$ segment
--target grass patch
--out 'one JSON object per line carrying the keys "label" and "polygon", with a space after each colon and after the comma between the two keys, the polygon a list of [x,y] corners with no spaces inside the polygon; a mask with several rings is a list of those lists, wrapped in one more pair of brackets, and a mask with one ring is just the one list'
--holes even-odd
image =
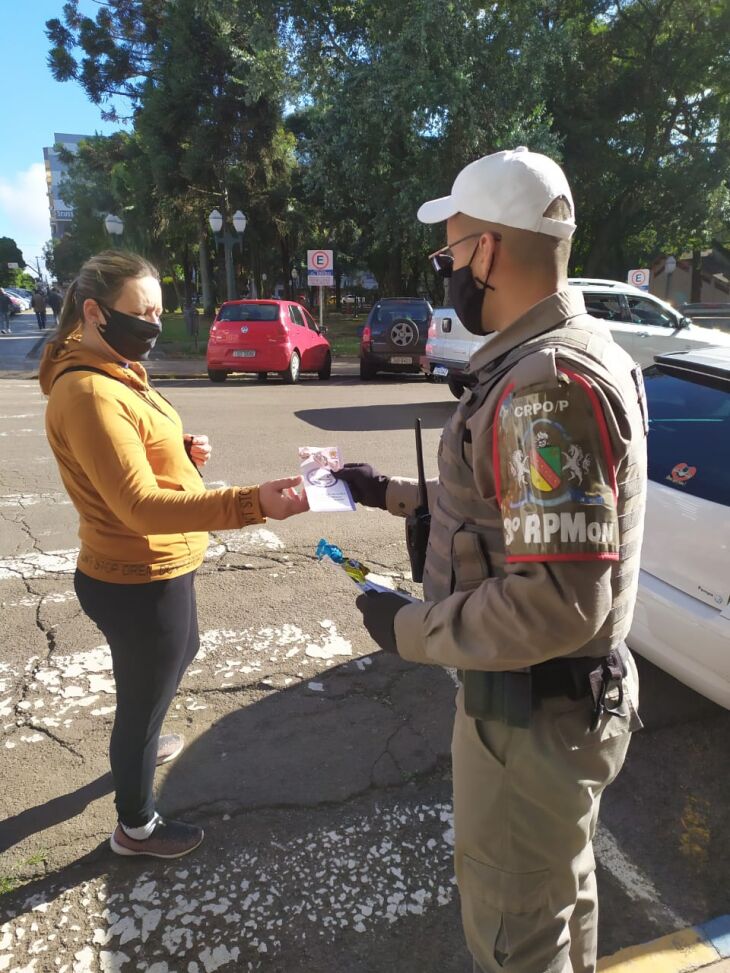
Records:
{"label": "grass patch", "polygon": [[17,872],[27,867],[43,864],[46,860],[47,856],[47,851],[43,850],[34,854],[19,864],[15,874],[5,875],[0,875],[0,896],[9,893],[13,891],[23,884],[23,879],[18,876]]}
{"label": "grass patch", "polygon": [[[162,319],[163,330],[155,348],[168,358],[205,358],[209,331],[209,327],[200,316],[198,346],[196,351],[194,339],[187,334],[185,322],[181,312],[163,314]],[[326,311],[324,318],[328,339],[336,356],[357,356],[359,351],[359,332],[365,324],[366,314],[353,315],[339,313],[335,311]]]}

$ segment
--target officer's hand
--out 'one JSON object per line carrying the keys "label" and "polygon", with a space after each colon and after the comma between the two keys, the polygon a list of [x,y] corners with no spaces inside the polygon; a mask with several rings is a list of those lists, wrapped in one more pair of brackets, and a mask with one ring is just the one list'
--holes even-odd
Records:
{"label": "officer's hand", "polygon": [[395,616],[402,608],[409,604],[408,600],[395,593],[365,592],[356,599],[356,605],[363,615],[363,623],[371,637],[384,651],[397,653],[394,625]]}
{"label": "officer's hand", "polygon": [[[262,483],[259,488],[259,500],[262,512],[265,517],[280,520],[285,519],[293,515],[307,511],[309,507],[306,495],[301,489],[302,477],[298,476]],[[299,493],[296,488],[301,488]]]}
{"label": "officer's hand", "polygon": [[386,492],[390,480],[368,464],[362,463],[350,463],[334,473],[336,478],[347,483],[355,501],[366,506],[386,510]]}

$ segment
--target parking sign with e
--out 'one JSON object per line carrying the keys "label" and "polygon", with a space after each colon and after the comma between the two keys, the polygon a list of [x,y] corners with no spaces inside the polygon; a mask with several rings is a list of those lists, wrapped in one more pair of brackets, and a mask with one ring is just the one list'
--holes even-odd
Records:
{"label": "parking sign with e", "polygon": [[650,269],[635,269],[629,271],[628,278],[628,283],[641,289],[642,290],[648,291],[650,278]]}
{"label": "parking sign with e", "polygon": [[308,270],[321,272],[326,271],[332,272],[333,266],[333,250],[307,250]]}

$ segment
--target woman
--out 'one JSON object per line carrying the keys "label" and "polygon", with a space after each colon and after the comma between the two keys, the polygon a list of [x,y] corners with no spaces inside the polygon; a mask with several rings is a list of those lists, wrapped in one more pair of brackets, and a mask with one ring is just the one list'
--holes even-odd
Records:
{"label": "woman", "polygon": [[146,358],[160,333],[161,293],[157,269],[133,253],[106,251],[88,260],[66,294],[56,334],[46,349],[40,369],[41,388],[49,397],[45,427],[65,486],[79,514],[81,546],[74,585],[82,608],[108,638],[118,699],[109,752],[119,821],[110,842],[116,854],[175,858],[194,850],[203,839],[203,829],[181,822],[163,820],[155,811],[153,793],[155,765],[176,758],[183,746],[182,736],[160,736],[161,725],[182,677],[199,648],[194,579],[207,547],[207,531],[237,528],[291,516],[307,509],[306,498],[294,492],[299,476],[252,486],[206,490],[197,468],[211,455],[207,436],[184,436],[180,419],[168,401],[150,386],[140,360]]}

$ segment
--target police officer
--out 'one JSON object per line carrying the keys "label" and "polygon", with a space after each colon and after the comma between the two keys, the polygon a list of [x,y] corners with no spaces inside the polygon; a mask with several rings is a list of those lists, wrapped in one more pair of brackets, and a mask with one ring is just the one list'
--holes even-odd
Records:
{"label": "police officer", "polygon": [[[425,223],[447,222],[447,246],[431,258],[450,283],[450,299],[462,323],[475,335],[493,334],[471,359],[472,382],[440,439],[438,480],[429,483],[431,526],[424,575],[424,602],[412,604],[394,594],[363,595],[357,600],[366,628],[381,647],[416,662],[457,667],[460,680],[452,745],[456,867],[465,933],[476,971],[492,973],[591,973],[595,970],[597,909],[593,842],[602,792],[622,768],[632,731],[639,727],[637,669],[625,645],[636,598],[645,501],[647,419],[640,371],[614,341],[605,322],[588,317],[581,292],[566,283],[570,244],[575,228],[571,191],[563,171],[551,159],[521,147],[481,158],[459,173],[449,196],[423,204],[417,216]],[[359,502],[406,516],[418,503],[415,481],[383,476],[363,463],[341,471]]]}

